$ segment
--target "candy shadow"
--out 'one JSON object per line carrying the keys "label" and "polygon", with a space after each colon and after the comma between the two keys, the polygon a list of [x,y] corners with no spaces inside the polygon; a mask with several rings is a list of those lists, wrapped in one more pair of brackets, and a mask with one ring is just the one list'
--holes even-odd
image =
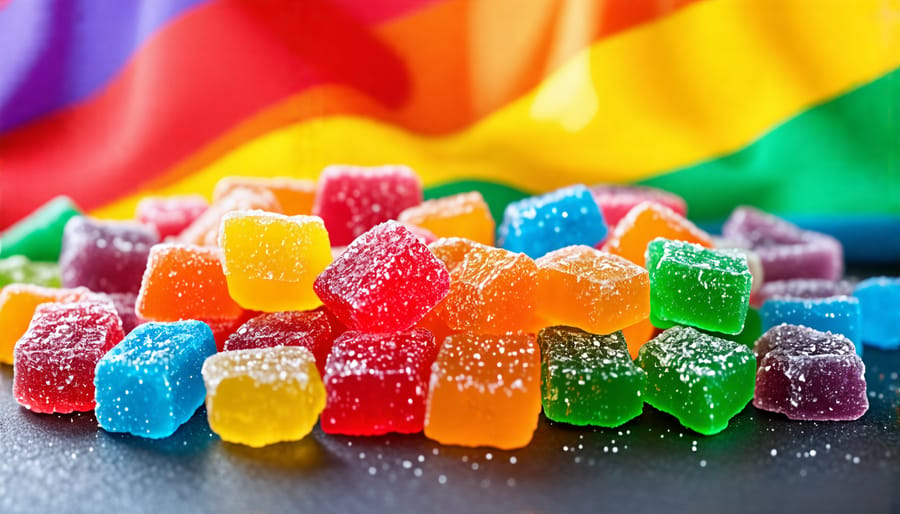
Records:
{"label": "candy shadow", "polygon": [[95,434],[99,427],[93,412],[76,412],[65,414],[47,414],[35,413],[23,407],[19,406],[18,410],[23,422],[38,431],[47,432],[52,432],[57,436],[76,438]]}
{"label": "candy shadow", "polygon": [[175,433],[168,437],[160,439],[153,439],[140,437],[129,434],[117,433],[106,433],[108,437],[116,441],[127,445],[159,454],[177,456],[190,456],[199,454],[208,450],[213,441],[218,440],[218,436],[210,429],[207,419],[207,413],[205,407],[200,407],[188,421],[177,429]]}
{"label": "candy shadow", "polygon": [[334,462],[327,450],[311,434],[298,441],[284,442],[274,444],[259,448],[250,447],[245,445],[226,442],[221,442],[221,448],[229,455],[245,461],[285,470],[308,472],[321,470],[331,466]]}

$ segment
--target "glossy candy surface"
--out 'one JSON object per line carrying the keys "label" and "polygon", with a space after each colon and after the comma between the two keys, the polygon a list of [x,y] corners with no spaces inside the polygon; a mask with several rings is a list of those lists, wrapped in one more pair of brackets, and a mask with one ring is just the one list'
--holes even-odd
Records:
{"label": "glossy candy surface", "polygon": [[397,219],[401,222],[411,224],[426,229],[438,237],[461,237],[488,245],[493,245],[495,236],[495,223],[488,206],[480,192],[469,192],[426,201],[417,206],[411,207],[403,211]]}

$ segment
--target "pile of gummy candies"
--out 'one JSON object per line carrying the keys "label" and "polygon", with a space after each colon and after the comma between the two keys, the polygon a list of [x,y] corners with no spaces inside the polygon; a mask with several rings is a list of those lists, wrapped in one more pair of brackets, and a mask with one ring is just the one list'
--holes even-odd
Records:
{"label": "pile of gummy candies", "polygon": [[418,433],[444,444],[514,449],[529,444],[540,415],[565,424],[617,427],[640,415],[645,401],[700,434],[717,434],[748,404],[798,420],[854,420],[868,411],[861,344],[900,348],[900,278],[879,277],[854,284],[844,279],[840,242],[746,206],[735,209],[716,238],[688,221],[684,199],[663,191],[638,186],[573,186],[508,204],[498,231],[481,193],[472,192],[425,201],[420,180],[409,168],[330,166],[317,180],[228,177],[217,184],[210,204],[201,196],[147,197],[139,203],[134,222],[106,221],[85,217],[65,196],[55,199],[5,232],[0,252],[0,361],[14,366],[13,395],[22,406],[40,414],[92,411],[102,429],[158,439],[172,435],[205,402],[210,426],[223,440],[254,446],[301,439],[318,423],[326,434]]}

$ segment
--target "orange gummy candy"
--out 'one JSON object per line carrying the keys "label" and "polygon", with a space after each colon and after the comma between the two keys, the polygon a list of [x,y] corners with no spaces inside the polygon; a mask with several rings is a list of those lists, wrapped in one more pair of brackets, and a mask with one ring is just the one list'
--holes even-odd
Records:
{"label": "orange gummy candy", "polygon": [[445,338],[432,369],[424,432],[427,437],[441,443],[465,446],[488,446],[503,449],[523,448],[531,441],[541,409],[541,390],[540,353],[533,335],[519,333],[500,336],[490,336],[465,333]]}
{"label": "orange gummy candy", "polygon": [[490,210],[481,193],[474,191],[426,201],[414,207],[408,208],[399,214],[398,221],[427,229],[438,237],[463,237],[487,245],[493,245],[495,236],[495,221],[491,215]]}
{"label": "orange gummy candy", "polygon": [[653,325],[648,317],[632,325],[622,329],[622,332],[628,348],[629,353],[632,359],[636,359],[640,349],[643,345],[655,337],[660,331]]}
{"label": "orange gummy candy", "polygon": [[175,321],[187,319],[206,320],[227,320],[239,318],[245,311],[230,297],[221,260],[221,252],[218,248],[164,243],[152,246],[136,303],[135,314],[144,319],[154,321]]}
{"label": "orange gummy candy", "polygon": [[217,181],[213,193],[213,202],[216,203],[238,188],[270,192],[275,198],[280,206],[283,213],[289,216],[304,215],[311,215],[316,189],[316,184],[314,180],[283,177],[268,178],[254,177],[229,176]]}
{"label": "orange gummy candy", "polygon": [[597,250],[588,246],[579,245],[566,247],[549,253],[538,259],[537,313],[546,326],[559,325],[572,326],[596,334],[608,334],[622,329],[648,317],[650,310],[650,284],[647,270],[621,257]]}
{"label": "orange gummy candy", "polygon": [[224,215],[229,212],[239,210],[252,210],[256,209],[270,212],[281,213],[282,209],[274,194],[267,190],[250,188],[236,187],[210,205],[208,209],[175,238],[176,242],[193,245],[208,246],[217,246],[221,221]]}
{"label": "orange gummy candy", "polygon": [[667,207],[654,202],[644,202],[631,209],[615,228],[602,248],[605,251],[622,257],[641,266],[646,266],[645,254],[649,243],[656,238],[684,241],[697,244],[709,248],[713,248],[713,241],[711,237],[688,220]]}
{"label": "orange gummy candy", "polygon": [[462,262],[466,255],[471,249],[482,246],[482,245],[468,239],[455,237],[449,238],[442,238],[435,241],[428,245],[429,250],[440,260],[444,263],[450,273]]}
{"label": "orange gummy candy", "polygon": [[112,302],[103,295],[92,292],[86,288],[62,289],[52,288],[23,284],[10,284],[0,290],[0,362],[13,364],[13,352],[16,343],[26,332],[38,305],[51,302],[70,303],[89,301]]}

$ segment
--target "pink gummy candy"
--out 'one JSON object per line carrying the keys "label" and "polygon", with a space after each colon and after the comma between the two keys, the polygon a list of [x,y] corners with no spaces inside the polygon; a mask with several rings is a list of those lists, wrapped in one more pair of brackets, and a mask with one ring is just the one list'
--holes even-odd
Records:
{"label": "pink gummy candy", "polygon": [[601,210],[605,221],[609,227],[614,227],[634,207],[644,202],[649,201],[667,207],[682,217],[686,217],[687,208],[685,200],[679,196],[659,189],[645,186],[606,184],[600,184],[589,187],[591,193]]}
{"label": "pink gummy candy", "polygon": [[184,196],[160,197],[145,197],[138,203],[135,216],[138,222],[155,227],[161,239],[179,234],[208,209],[208,203],[204,197],[197,195],[182,195]]}

